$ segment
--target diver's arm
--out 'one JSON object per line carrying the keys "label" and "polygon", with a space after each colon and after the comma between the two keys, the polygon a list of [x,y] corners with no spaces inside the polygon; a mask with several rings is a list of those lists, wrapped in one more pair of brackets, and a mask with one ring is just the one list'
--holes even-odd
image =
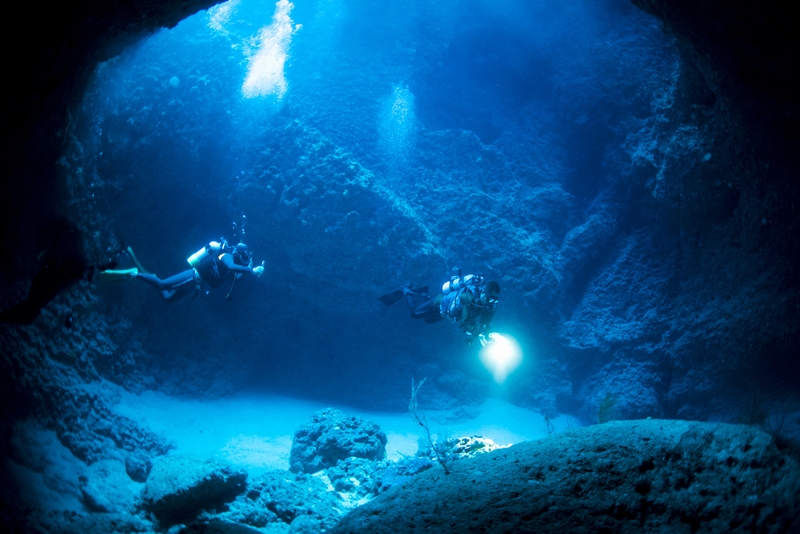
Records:
{"label": "diver's arm", "polygon": [[235,273],[253,273],[252,267],[240,265],[234,262],[232,255],[226,253],[222,255],[220,259],[229,270]]}
{"label": "diver's arm", "polygon": [[478,318],[475,314],[471,313],[472,301],[472,295],[468,292],[464,292],[460,297],[462,305],[462,316],[460,326],[464,331],[466,335],[465,342],[470,345],[471,345],[475,338],[476,330],[478,330]]}
{"label": "diver's arm", "polygon": [[476,321],[476,326],[475,335],[482,335],[488,332],[490,328],[491,322],[493,318],[493,313],[486,315],[479,315]]}
{"label": "diver's arm", "polygon": [[254,268],[247,266],[240,265],[234,262],[232,254],[227,254],[222,255],[221,260],[231,271],[237,274],[255,274],[260,277],[264,270],[263,265],[258,266]]}
{"label": "diver's arm", "polygon": [[461,302],[461,309],[462,311],[460,323],[460,327],[467,331],[471,330],[470,326],[468,322],[470,313],[471,300],[471,296],[469,292],[466,291],[460,295],[459,298]]}

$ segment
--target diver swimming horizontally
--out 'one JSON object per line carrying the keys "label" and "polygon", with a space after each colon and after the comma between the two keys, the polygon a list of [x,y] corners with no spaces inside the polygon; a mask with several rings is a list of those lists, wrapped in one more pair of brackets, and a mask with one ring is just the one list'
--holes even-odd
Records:
{"label": "diver swimming horizontally", "polygon": [[219,241],[210,242],[187,259],[191,268],[162,280],[145,270],[138,261],[130,248],[128,250],[129,256],[137,266],[129,269],[100,271],[96,276],[98,283],[105,283],[135,278],[143,281],[156,288],[165,301],[172,302],[184,297],[193,292],[198,293],[204,285],[209,289],[219,287],[227,280],[231,279],[231,287],[226,298],[230,298],[236,281],[246,274],[255,274],[258,278],[264,274],[264,262],[256,267],[252,267],[252,254],[243,242],[231,247],[222,237]]}
{"label": "diver swimming horizontally", "polygon": [[[428,293],[428,285],[414,289],[410,283],[378,298],[384,305],[390,306],[404,297],[412,318],[422,319],[427,323],[434,323],[447,318],[454,323],[459,323],[459,327],[466,333],[465,343],[471,344],[477,337],[484,345],[487,341],[487,333],[499,301],[500,287],[496,281],[486,281],[484,275],[467,275],[462,277],[460,273],[442,286],[442,293],[432,298]],[[422,303],[417,303],[418,297]]]}

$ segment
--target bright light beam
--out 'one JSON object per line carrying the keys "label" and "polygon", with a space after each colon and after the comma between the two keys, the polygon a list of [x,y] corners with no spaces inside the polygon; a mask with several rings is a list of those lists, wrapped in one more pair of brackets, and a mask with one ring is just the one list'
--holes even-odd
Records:
{"label": "bright light beam", "polygon": [[287,82],[284,75],[284,67],[288,57],[288,51],[292,35],[300,27],[293,27],[293,22],[289,16],[294,4],[286,0],[279,0],[276,4],[276,9],[272,22],[269,26],[262,28],[259,34],[260,48],[256,54],[251,58],[249,68],[242,87],[242,93],[245,98],[262,97],[272,95],[276,97],[279,102],[287,91]]}
{"label": "bright light beam", "polygon": [[482,348],[480,352],[480,361],[492,375],[496,383],[502,384],[506,379],[520,364],[522,360],[522,350],[518,343],[512,338],[496,333],[490,333],[487,338],[487,342]]}

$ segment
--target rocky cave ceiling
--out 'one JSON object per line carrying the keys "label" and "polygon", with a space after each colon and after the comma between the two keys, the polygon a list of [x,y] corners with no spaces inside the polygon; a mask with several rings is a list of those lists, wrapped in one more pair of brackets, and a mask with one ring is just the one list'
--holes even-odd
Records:
{"label": "rocky cave ceiling", "polygon": [[[95,65],[161,27],[172,27],[186,17],[215,3],[210,0],[138,0],[109,3],[96,0],[50,4],[45,18],[39,5],[28,3],[17,7],[14,32],[4,32],[8,79],[3,88],[5,106],[2,110],[4,165],[0,210],[3,242],[18,253],[4,256],[2,271],[8,281],[24,277],[35,257],[31,239],[37,222],[58,211],[63,189],[55,172],[55,162],[59,156],[71,104],[79,99]],[[791,19],[778,2],[698,0],[632,0],[634,4],[662,19],[668,29],[678,36],[684,61],[695,62],[716,97],[740,115],[756,150],[780,161],[786,170],[776,180],[796,175],[797,157],[792,149],[797,140],[798,104],[797,96],[800,85],[797,51],[798,34],[792,30]],[[797,246],[791,245],[786,252],[793,254]]]}

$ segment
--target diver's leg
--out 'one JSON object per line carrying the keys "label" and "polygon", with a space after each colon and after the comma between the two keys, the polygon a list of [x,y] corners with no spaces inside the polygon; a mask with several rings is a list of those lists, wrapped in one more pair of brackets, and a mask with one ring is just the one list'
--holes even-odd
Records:
{"label": "diver's leg", "polygon": [[135,276],[137,279],[145,282],[159,290],[163,289],[163,281],[156,276],[151,274],[147,273],[138,272]]}
{"label": "diver's leg", "polygon": [[168,303],[170,303],[180,299],[186,296],[191,292],[192,286],[188,284],[186,284],[175,289],[168,290],[164,290],[160,291],[162,298]]}
{"label": "diver's leg", "polygon": [[422,319],[429,324],[437,322],[443,319],[440,308],[443,297],[442,293],[431,299],[426,293],[425,296],[427,300],[418,306],[411,310],[411,316],[416,319]]}
{"label": "diver's leg", "polygon": [[139,272],[136,276],[136,278],[145,282],[160,290],[170,290],[190,282],[194,280],[194,269],[190,269],[177,274],[163,280],[152,274]]}
{"label": "diver's leg", "polygon": [[125,250],[128,256],[134,263],[140,272],[146,273],[149,272],[145,269],[143,267],[139,261],[136,257],[131,247],[129,245]]}
{"label": "diver's leg", "polygon": [[144,281],[159,290],[163,299],[167,301],[172,301],[186,295],[194,283],[195,279],[194,269],[190,269],[163,280],[149,273],[138,273],[136,278]]}
{"label": "diver's leg", "polygon": [[424,318],[427,323],[427,318],[432,314],[432,310],[434,307],[435,299],[429,299],[424,302],[416,306],[410,307],[410,313],[412,318],[417,319]]}
{"label": "diver's leg", "polygon": [[[416,300],[415,293],[410,289],[410,285],[402,287],[406,305],[411,312],[416,306]],[[413,312],[412,315],[413,317]]]}

